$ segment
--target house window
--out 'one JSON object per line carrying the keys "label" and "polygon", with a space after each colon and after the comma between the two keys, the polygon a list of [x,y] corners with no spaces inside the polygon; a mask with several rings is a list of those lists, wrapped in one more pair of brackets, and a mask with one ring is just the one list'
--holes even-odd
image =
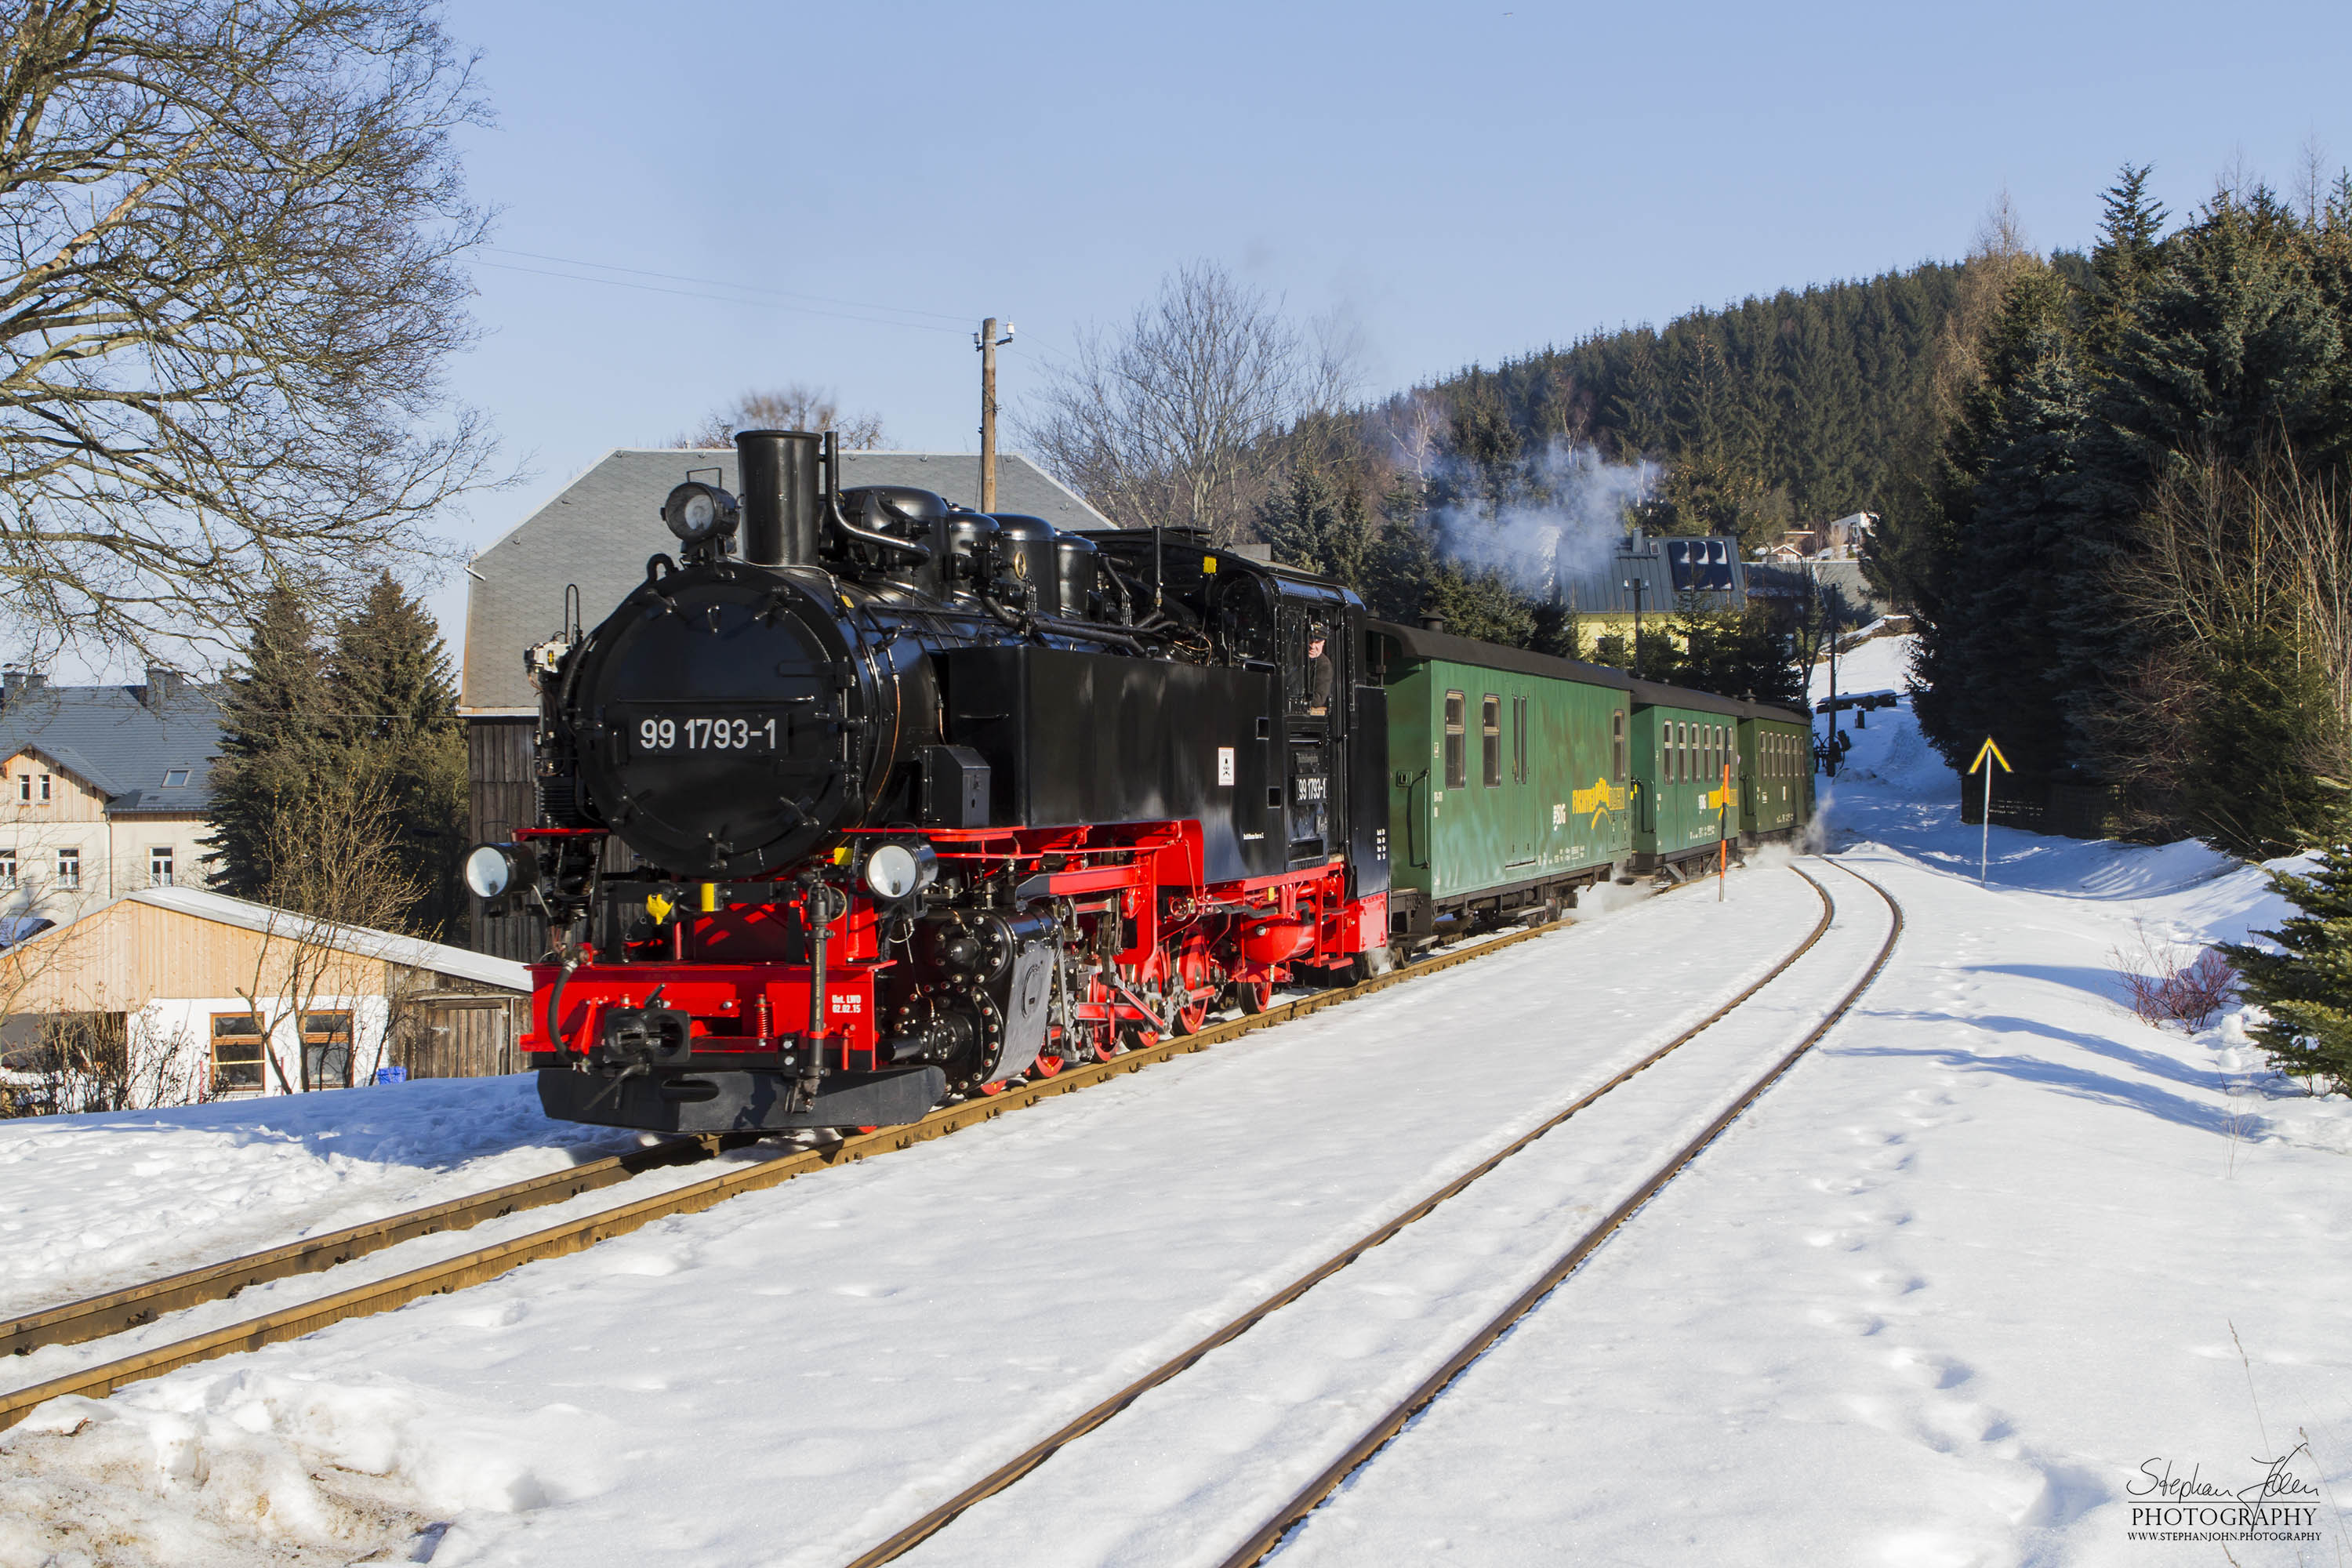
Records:
{"label": "house window", "polygon": [[264,1041],[257,1019],[251,1014],[212,1015],[212,1092],[217,1094],[261,1090],[264,1087]]}
{"label": "house window", "polygon": [[37,800],[39,804],[48,804],[51,799],[51,775],[43,773],[38,776]]}
{"label": "house window", "polygon": [[0,851],[0,890],[14,890],[17,885],[17,868],[16,850],[10,848]]}
{"label": "house window", "polygon": [[309,1090],[349,1087],[351,1082],[352,1015],[347,1012],[323,1012],[303,1015],[304,1085]]}
{"label": "house window", "polygon": [[57,857],[57,887],[62,889],[79,889],[81,884],[81,860],[79,849],[68,847],[58,849]]}
{"label": "house window", "polygon": [[1483,783],[1488,786],[1498,786],[1502,781],[1501,704],[1499,697],[1492,693],[1484,695],[1482,705],[1482,742]]}
{"label": "house window", "polygon": [[1444,697],[1444,788],[1453,789],[1466,787],[1465,695],[1460,690],[1449,690]]}
{"label": "house window", "polygon": [[33,798],[33,775],[28,773],[18,775],[19,795],[20,804],[29,804]]}
{"label": "house window", "polygon": [[174,853],[173,846],[152,847],[149,853],[150,864],[149,871],[151,887],[168,887],[173,885]]}
{"label": "house window", "polygon": [[186,768],[173,768],[167,770],[163,778],[163,787],[176,787],[184,786],[188,782],[190,775],[190,770]]}

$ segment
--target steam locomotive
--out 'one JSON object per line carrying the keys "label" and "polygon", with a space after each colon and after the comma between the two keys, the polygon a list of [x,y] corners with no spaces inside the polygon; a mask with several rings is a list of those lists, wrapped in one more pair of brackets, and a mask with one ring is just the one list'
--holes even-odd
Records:
{"label": "steam locomotive", "polygon": [[551,932],[523,1048],[551,1116],[635,1128],[695,1132],[876,1126],[914,1121],[939,1102],[1197,1028],[1228,1001],[1258,1011],[1294,976],[1339,980],[1388,963],[1388,729],[1383,689],[1365,668],[1364,605],[1345,587],[1169,531],[1063,531],[1039,518],[975,512],[908,487],[844,488],[834,437],[763,429],[736,437],[741,498],[692,480],[670,491],[660,514],[678,543],[593,631],[572,626],[527,655],[542,705],[535,745],[541,826],[469,854],[467,881],[495,910],[535,910]]}

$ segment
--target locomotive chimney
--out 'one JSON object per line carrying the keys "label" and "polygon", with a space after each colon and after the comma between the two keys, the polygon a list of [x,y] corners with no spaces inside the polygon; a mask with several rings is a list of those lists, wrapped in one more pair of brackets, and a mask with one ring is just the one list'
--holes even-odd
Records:
{"label": "locomotive chimney", "polygon": [[749,563],[766,565],[812,565],[817,563],[819,531],[818,459],[822,437],[814,432],[763,430],[741,430],[736,436],[742,513],[740,545],[742,558]]}

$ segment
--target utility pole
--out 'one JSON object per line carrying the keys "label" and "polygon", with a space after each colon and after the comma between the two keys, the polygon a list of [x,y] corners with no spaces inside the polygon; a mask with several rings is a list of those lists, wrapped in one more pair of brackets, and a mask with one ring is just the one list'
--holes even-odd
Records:
{"label": "utility pole", "polygon": [[986,318],[974,336],[975,346],[982,356],[982,402],[980,490],[979,510],[983,512],[994,512],[996,487],[997,348],[1013,341],[1015,328],[1008,320],[1002,338],[997,335],[998,319]]}

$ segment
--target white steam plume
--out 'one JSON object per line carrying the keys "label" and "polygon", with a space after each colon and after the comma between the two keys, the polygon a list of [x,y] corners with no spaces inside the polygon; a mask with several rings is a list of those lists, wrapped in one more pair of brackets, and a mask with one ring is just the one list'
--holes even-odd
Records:
{"label": "white steam plume", "polygon": [[1541,451],[1515,461],[1496,500],[1494,476],[1459,459],[1443,462],[1439,474],[1456,493],[1482,491],[1430,514],[1445,557],[1470,567],[1498,572],[1523,593],[1548,598],[1559,582],[1605,574],[1633,510],[1654,494],[1664,469],[1647,459],[1625,464],[1606,459],[1592,447],[1555,438]]}

